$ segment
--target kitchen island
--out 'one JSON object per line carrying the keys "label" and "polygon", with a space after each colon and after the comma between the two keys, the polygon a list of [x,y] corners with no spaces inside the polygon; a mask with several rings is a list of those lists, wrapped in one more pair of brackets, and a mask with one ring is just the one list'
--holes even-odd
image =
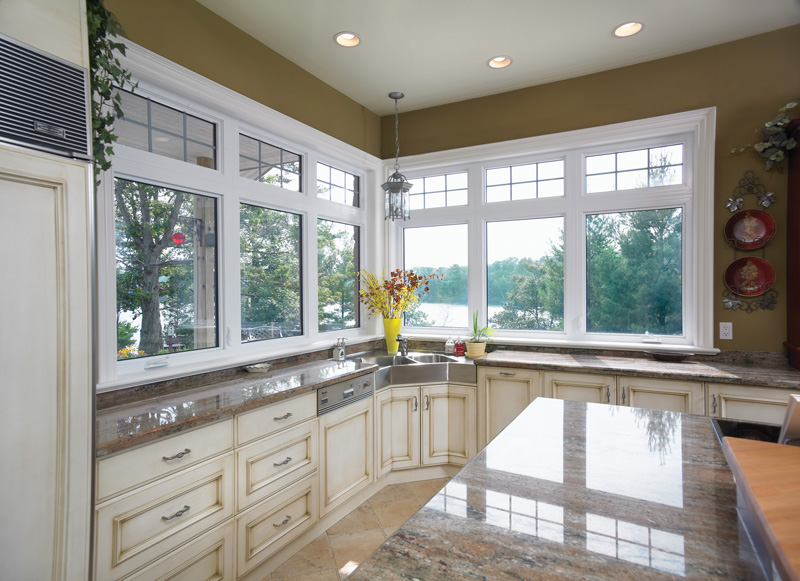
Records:
{"label": "kitchen island", "polygon": [[426,505],[390,537],[348,578],[353,580],[398,579],[696,579],[760,579],[764,576],[737,516],[737,498],[734,480],[708,418],[680,413],[538,398],[482,451]]}

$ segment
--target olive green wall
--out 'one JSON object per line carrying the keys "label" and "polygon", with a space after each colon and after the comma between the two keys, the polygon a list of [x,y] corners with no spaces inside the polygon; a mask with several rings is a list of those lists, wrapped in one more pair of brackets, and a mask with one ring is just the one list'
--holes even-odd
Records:
{"label": "olive green wall", "polygon": [[[717,134],[715,162],[714,273],[714,336],[718,338],[718,322],[733,322],[733,340],[714,340],[717,348],[757,351],[783,351],[786,329],[786,174],[765,171],[763,160],[751,151],[731,156],[731,147],[758,141],[757,129],[777,114],[777,109],[800,95],[800,25],[672,57],[577,78],[466,101],[400,114],[401,155],[411,155],[603,125],[714,106],[717,110]],[[723,228],[731,214],[724,205],[745,172],[752,169],[778,200],[768,211],[777,221],[777,235],[764,254],[776,269],[777,306],[774,311],[736,312],[722,308],[723,274],[735,255],[724,239]],[[381,118],[382,159],[394,157],[393,115]],[[755,196],[745,196],[745,208],[754,207]]]}
{"label": "olive green wall", "polygon": [[379,155],[380,139],[379,117],[370,111],[233,26],[193,0],[105,0],[106,8],[117,16],[130,40],[168,59],[269,107],[375,156]]}
{"label": "olive green wall", "polygon": [[[731,156],[730,148],[756,140],[759,127],[774,116],[780,106],[800,95],[800,25],[673,57],[558,82],[400,114],[401,154],[410,155],[597,126],[713,106],[717,108],[714,275],[715,337],[720,321],[733,321],[734,341],[715,341],[718,348],[759,351],[782,351],[785,337],[785,290],[786,174],[764,171],[762,160],[751,152]],[[289,116],[367,152],[386,159],[394,156],[393,116],[379,117],[191,0],[106,0],[106,7],[117,15],[131,40],[179,64]],[[778,302],[774,311],[747,313],[722,309],[723,273],[735,256],[721,233],[730,214],[724,205],[746,170],[754,170],[779,201],[768,210],[777,220],[777,234],[764,255],[776,267]],[[754,207],[753,196],[747,196],[745,207]]]}

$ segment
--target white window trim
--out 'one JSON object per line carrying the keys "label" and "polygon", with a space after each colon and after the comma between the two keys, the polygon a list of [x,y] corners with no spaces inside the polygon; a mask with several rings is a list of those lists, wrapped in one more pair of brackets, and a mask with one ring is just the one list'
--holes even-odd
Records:
{"label": "white window trim", "polygon": [[[684,215],[683,248],[694,248],[694,252],[684,252],[684,338],[661,337],[661,344],[643,343],[640,335],[603,336],[602,340],[583,333],[585,322],[582,314],[565,313],[565,332],[500,331],[494,341],[510,344],[633,350],[651,349],[713,353],[719,352],[713,345],[713,247],[714,155],[716,108],[709,108],[605,126],[401,158],[400,165],[408,178],[469,170],[469,206],[412,211],[411,221],[388,224],[388,258],[391,265],[402,265],[402,228],[468,222],[470,230],[469,312],[478,311],[480,324],[486,324],[484,307],[486,300],[485,275],[474,270],[479,263],[481,272],[485,266],[485,222],[490,221],[527,217],[526,209],[536,207],[536,215],[564,215],[564,206],[570,204],[569,197],[490,203],[483,202],[484,168],[555,159],[566,156],[565,178],[580,183],[583,213],[571,212],[565,227],[565,250],[572,249],[565,257],[565,277],[579,284],[565,285],[565,304],[585,304],[585,250],[583,220],[589,211],[609,209],[608,199],[631,195],[631,191],[585,194],[584,156],[613,150],[617,147],[635,149],[639,143],[649,145],[678,136],[685,136],[684,186],[663,186],[638,194],[641,209],[681,206],[689,210],[690,216]],[[466,328],[439,328],[409,327],[404,331],[414,336],[437,338],[466,333]]]}
{"label": "white window trim", "polygon": [[[380,336],[377,322],[361,310],[359,328],[319,333],[317,326],[317,277],[315,224],[318,218],[352,224],[360,228],[359,260],[361,267],[379,271],[384,261],[383,195],[376,197],[379,177],[385,172],[379,159],[211,81],[126,40],[127,55],[120,60],[139,84],[138,93],[217,124],[217,170],[213,170],[116,144],[112,170],[106,171],[96,193],[97,245],[96,354],[99,391],[231,367],[277,357],[332,347],[338,337],[366,339]],[[120,362],[116,360],[116,315],[113,180],[115,176],[168,186],[218,198],[218,311],[219,347]],[[240,344],[234,335],[241,325],[238,238],[240,201],[301,215],[303,220],[302,311],[304,336]],[[290,191],[239,177],[238,134],[243,133],[303,156],[302,192]],[[316,159],[360,176],[361,208],[328,202],[316,196]],[[154,366],[163,361],[167,366]]]}

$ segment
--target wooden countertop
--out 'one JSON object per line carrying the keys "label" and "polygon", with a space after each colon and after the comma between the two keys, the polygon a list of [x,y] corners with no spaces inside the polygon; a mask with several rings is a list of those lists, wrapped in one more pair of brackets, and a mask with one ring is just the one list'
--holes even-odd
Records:
{"label": "wooden countertop", "polygon": [[748,504],[755,524],[765,542],[776,567],[784,580],[800,580],[800,447],[727,437],[723,439],[723,448],[741,493]]}

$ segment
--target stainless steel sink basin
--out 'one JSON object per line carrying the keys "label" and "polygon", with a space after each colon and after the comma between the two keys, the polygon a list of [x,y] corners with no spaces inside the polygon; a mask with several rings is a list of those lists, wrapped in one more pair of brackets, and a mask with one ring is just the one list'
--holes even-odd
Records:
{"label": "stainless steel sink basin", "polygon": [[410,365],[417,364],[418,362],[408,357],[402,356],[393,356],[389,355],[383,356],[377,356],[363,355],[355,358],[361,360],[361,362],[368,364],[375,364],[382,367],[401,365]]}
{"label": "stainless steel sink basin", "polygon": [[446,355],[440,354],[410,354],[408,357],[420,363],[457,363],[458,359],[454,357]]}

